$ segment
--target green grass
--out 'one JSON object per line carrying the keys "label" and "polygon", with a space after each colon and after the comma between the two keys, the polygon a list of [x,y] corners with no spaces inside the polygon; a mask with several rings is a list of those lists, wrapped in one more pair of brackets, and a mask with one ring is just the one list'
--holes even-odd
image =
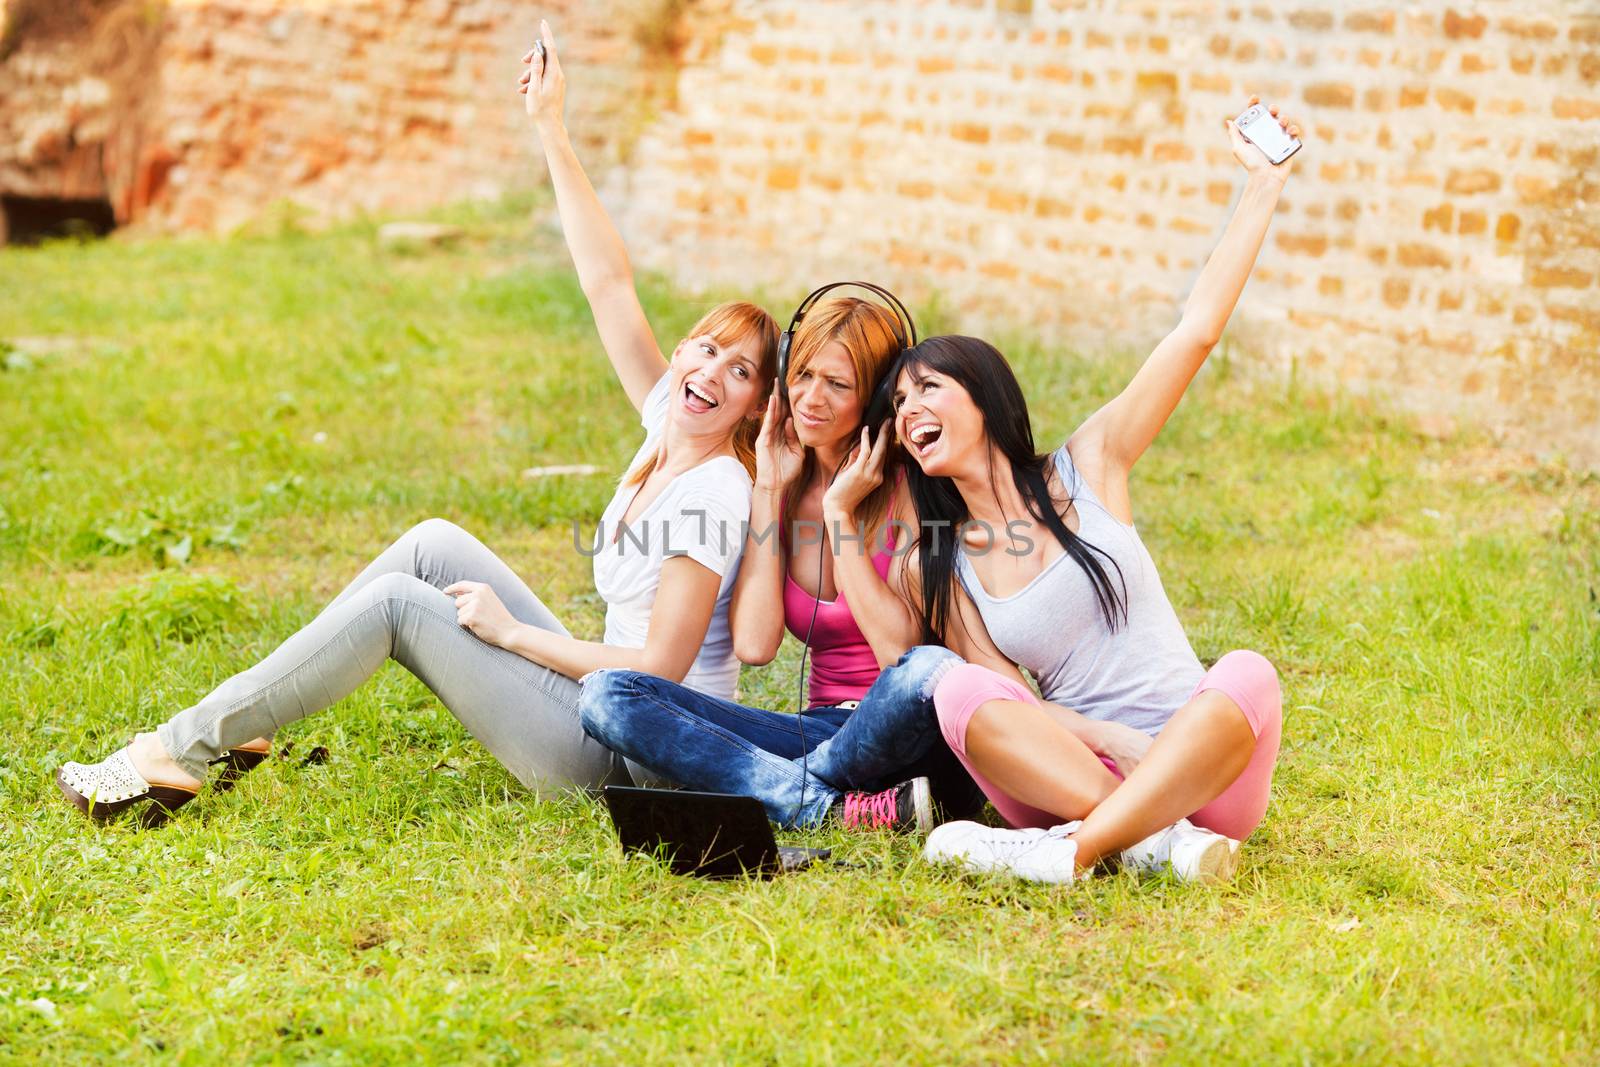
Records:
{"label": "green grass", "polygon": [[[327,764],[272,760],[230,795],[203,798],[162,831],[92,827],[61,801],[49,779],[61,760],[98,757],[275,645],[397,534],[429,515],[459,521],[512,561],[578,633],[597,636],[602,609],[569,531],[595,521],[638,430],[605,365],[558,240],[520,205],[447,212],[468,237],[450,250],[384,252],[370,223],[311,237],[293,228],[224,240],[157,240],[0,251],[0,911],[0,1061],[172,1060],[176,1062],[494,1060],[787,1062],[1354,1061],[1593,1062],[1600,1051],[1600,480],[1503,456],[1472,435],[1438,443],[1376,404],[1252,378],[1240,353],[1221,352],[1136,475],[1136,516],[1201,658],[1253,646],[1280,665],[1288,714],[1274,802],[1234,884],[1198,888],[1120,875],[1065,889],[959,877],[919,864],[914,839],[813,834],[850,863],[768,883],[702,884],[621,856],[594,801],[533,801],[407,673],[392,666],[343,704],[285,732],[301,752],[328,745]],[[1047,444],[1054,443],[1129,373],[1126,356],[1079,357],[1008,338]],[[742,679],[746,698],[788,707],[794,694],[794,652]],[[705,305],[651,282],[646,303],[662,338],[675,338]],[[525,466],[599,462],[608,476],[524,481]]]}

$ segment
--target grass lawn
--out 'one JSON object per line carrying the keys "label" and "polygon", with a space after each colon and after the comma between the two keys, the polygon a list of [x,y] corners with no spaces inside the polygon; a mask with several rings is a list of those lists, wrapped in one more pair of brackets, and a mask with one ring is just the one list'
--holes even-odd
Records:
{"label": "grass lawn", "polygon": [[[578,634],[598,636],[602,610],[571,528],[593,526],[639,430],[609,372],[558,239],[519,206],[445,212],[467,235],[450,249],[384,251],[372,225],[214,240],[152,240],[0,252],[0,1059],[6,1062],[552,1060],[595,1062],[1511,1061],[1594,1063],[1600,1041],[1600,478],[1505,455],[1471,434],[1435,441],[1380,405],[1240,374],[1242,357],[1219,353],[1137,473],[1136,516],[1201,659],[1250,646],[1276,661],[1285,685],[1286,728],[1273,805],[1233,884],[1202,888],[1120,874],[1071,888],[967,878],[922,865],[911,837],[807,833],[850,863],[768,883],[700,884],[619,854],[601,805],[580,797],[535,801],[396,665],[342,704],[285,732],[300,754],[327,745],[327,763],[272,760],[233,793],[194,802],[166,829],[94,828],[59,798],[50,775],[67,758],[97,759],[273,647],[413,522],[437,514],[466,526],[513,563]],[[1130,373],[1129,358],[1075,355],[1007,338],[1049,447]],[[660,337],[673,341],[707,305],[652,282],[645,297]],[[792,707],[796,658],[791,646],[776,664],[743,674],[746,699]],[[525,480],[527,466],[587,462],[605,475]]]}

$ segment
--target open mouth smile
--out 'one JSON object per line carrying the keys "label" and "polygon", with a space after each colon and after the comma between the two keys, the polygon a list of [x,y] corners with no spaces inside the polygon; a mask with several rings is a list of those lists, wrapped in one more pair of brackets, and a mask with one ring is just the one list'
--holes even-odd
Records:
{"label": "open mouth smile", "polygon": [[683,401],[685,407],[692,412],[701,413],[712,410],[718,406],[718,402],[703,389],[692,382],[685,382]]}
{"label": "open mouth smile", "polygon": [[920,458],[926,456],[942,437],[942,426],[933,422],[925,421],[912,426],[907,431],[906,438],[914,454]]}

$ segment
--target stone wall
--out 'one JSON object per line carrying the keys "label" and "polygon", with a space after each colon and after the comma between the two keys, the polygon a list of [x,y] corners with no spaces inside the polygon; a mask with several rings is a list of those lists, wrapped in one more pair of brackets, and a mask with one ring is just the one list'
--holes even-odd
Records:
{"label": "stone wall", "polygon": [[639,126],[669,102],[683,50],[683,5],[675,0],[551,0],[536,6],[490,0],[123,0],[74,35],[27,41],[0,64],[0,193],[45,197],[108,197],[122,220],[160,229],[227,230],[288,199],[315,216],[339,216],[362,210],[403,211],[535,185],[543,173],[514,83],[541,14],[555,26],[570,68],[570,121],[590,162],[602,168],[620,158]]}
{"label": "stone wall", "polygon": [[654,127],[610,190],[640,256],[689,283],[769,282],[796,294],[817,281],[864,274],[920,297],[935,291],[951,296],[965,330],[1020,323],[1069,339],[1146,345],[1171,326],[1241,183],[1220,123],[1256,91],[1302,121],[1309,137],[1232,330],[1251,363],[1384,393],[1426,410],[1468,413],[1507,433],[1517,444],[1600,466],[1600,4],[1541,1],[1472,4],[1215,3],[1192,0],[762,0],[747,28],[725,34],[714,57],[681,75],[679,109]]}
{"label": "stone wall", "polygon": [[1600,466],[1600,0],[1537,0],[1393,6],[1288,0],[1282,4],[1152,0],[551,0],[535,8],[498,0],[3,0],[0,4],[74,3],[100,13],[77,37],[27,40],[0,61],[0,194],[111,200],[120,220],[153,228],[227,230],[288,199],[317,215],[403,211],[507,191],[543,178],[513,84],[540,13],[557,27],[570,80],[568,118],[594,171],[626,159],[604,187],[639,259],[691,285],[763,283],[792,294],[819,280],[866,274],[918,300],[942,293],[965,330],[1015,325],[1082,343],[1147,345],[1169,326],[1224,220],[1240,180],[1219,124],[1254,90],[1305,123],[1309,141],[1232,330],[1248,363],[1389,394],[1422,409],[1471,414],[1524,445]]}
{"label": "stone wall", "polygon": [[[597,165],[613,154],[650,84],[624,0],[561,0],[532,7],[495,0],[226,0],[184,0],[171,7],[162,60],[164,108],[156,151],[172,159],[171,198],[156,206],[163,221],[183,228],[228,226],[248,218],[271,200],[286,196],[320,216],[362,210],[408,210],[466,198],[490,197],[538,181],[543,169],[533,158],[534,139],[515,88],[521,56],[532,41],[541,13],[557,27],[573,68],[571,121]],[[635,6],[649,17],[667,10],[649,3]]]}
{"label": "stone wall", "polygon": [[[131,187],[138,146],[138,119],[149,107],[155,84],[149,75],[159,40],[159,19],[149,18],[143,5],[127,3],[102,8],[75,0],[62,0],[63,10],[26,19],[30,30],[19,36],[9,19],[21,4],[0,5],[0,21],[9,31],[0,43],[0,195],[73,200],[112,199],[112,191]],[[36,11],[45,0],[30,0]]]}

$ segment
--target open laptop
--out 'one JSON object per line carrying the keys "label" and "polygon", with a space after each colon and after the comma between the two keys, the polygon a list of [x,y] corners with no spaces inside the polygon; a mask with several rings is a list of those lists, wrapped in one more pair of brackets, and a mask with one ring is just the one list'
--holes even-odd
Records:
{"label": "open laptop", "polygon": [[602,792],[625,852],[636,851],[663,857],[674,873],[711,878],[768,877],[797,870],[830,856],[831,849],[777,846],[763,806],[754,797],[679,790],[608,786]]}

